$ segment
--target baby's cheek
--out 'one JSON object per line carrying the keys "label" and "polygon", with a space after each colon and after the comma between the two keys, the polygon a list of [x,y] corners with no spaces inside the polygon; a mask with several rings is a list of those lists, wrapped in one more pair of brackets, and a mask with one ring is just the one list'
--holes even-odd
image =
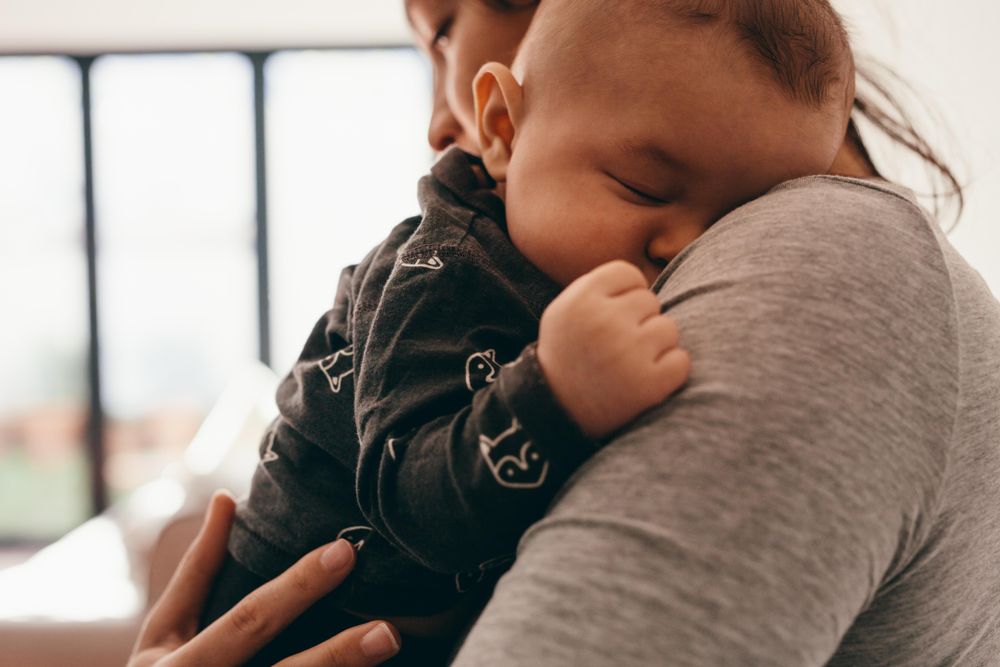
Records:
{"label": "baby's cheek", "polygon": [[556,282],[566,285],[574,279],[574,256],[579,253],[578,233],[580,213],[578,206],[583,194],[578,187],[567,187],[567,181],[554,175],[555,170],[544,171],[545,160],[524,160],[512,162],[507,184],[506,199],[508,232],[515,247],[533,264]]}
{"label": "baby's cheek", "polygon": [[514,247],[537,268],[553,280],[564,285],[572,280],[565,280],[566,268],[566,253],[572,253],[572,239],[559,240],[553,233],[551,226],[546,220],[535,218],[529,220],[508,217],[508,232]]}
{"label": "baby's cheek", "polygon": [[516,211],[508,210],[507,224],[508,228],[508,233],[515,248],[533,263],[538,265],[544,254],[541,250],[542,245],[539,236],[538,222],[519,216]]}

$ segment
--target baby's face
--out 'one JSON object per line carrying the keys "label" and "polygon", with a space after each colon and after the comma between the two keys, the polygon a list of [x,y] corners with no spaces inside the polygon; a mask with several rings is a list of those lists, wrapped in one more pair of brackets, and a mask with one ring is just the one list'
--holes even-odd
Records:
{"label": "baby's face", "polygon": [[[717,219],[786,179],[827,171],[843,136],[843,120],[790,101],[742,52],[734,38],[685,29],[608,29],[574,26],[575,38],[553,47],[550,32],[531,30],[513,68],[523,92],[521,108],[511,111],[515,131],[504,181],[509,233],[518,250],[551,277],[563,285],[607,261],[623,258],[639,267],[651,284],[667,263]],[[570,0],[548,0],[536,16],[537,23],[548,19]]]}

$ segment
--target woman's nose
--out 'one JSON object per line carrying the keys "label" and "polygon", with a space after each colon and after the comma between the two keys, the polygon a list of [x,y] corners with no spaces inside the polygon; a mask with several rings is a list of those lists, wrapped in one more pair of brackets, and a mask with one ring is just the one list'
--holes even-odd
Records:
{"label": "woman's nose", "polygon": [[435,103],[428,131],[428,141],[432,149],[437,152],[441,152],[458,141],[462,131],[460,124],[443,99]]}

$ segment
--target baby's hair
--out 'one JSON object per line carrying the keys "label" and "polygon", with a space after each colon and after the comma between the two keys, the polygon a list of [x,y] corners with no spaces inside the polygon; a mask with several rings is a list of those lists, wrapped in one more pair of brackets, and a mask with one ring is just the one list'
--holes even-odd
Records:
{"label": "baby's hair", "polygon": [[834,100],[846,102],[846,78],[853,70],[849,36],[840,17],[827,0],[651,0],[682,20],[696,26],[719,25],[732,30],[741,42],[746,45],[757,62],[769,71],[774,79],[792,99],[817,109]]}

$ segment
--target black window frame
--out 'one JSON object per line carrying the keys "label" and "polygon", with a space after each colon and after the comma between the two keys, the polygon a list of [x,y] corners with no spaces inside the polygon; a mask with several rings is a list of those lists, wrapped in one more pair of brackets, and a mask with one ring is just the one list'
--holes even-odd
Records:
{"label": "black window frame", "polygon": [[[398,50],[413,51],[415,46],[405,43],[391,42],[308,47],[300,46],[254,50],[229,48],[124,50],[109,50],[82,54],[53,51],[25,52],[0,52],[0,59],[26,57],[57,57],[73,61],[79,69],[81,86],[80,110],[82,131],[84,190],[84,245],[86,257],[88,306],[87,313],[87,424],[85,430],[84,447],[88,465],[90,517],[100,514],[109,507],[108,485],[105,476],[105,427],[106,415],[102,394],[101,355],[102,343],[99,316],[99,276],[96,241],[100,223],[95,211],[94,182],[93,101],[91,78],[94,63],[106,56],[184,55],[222,53],[239,55],[247,59],[252,66],[253,92],[255,181],[255,235],[257,307],[258,361],[271,366],[270,273],[268,251],[268,229],[266,115],[267,100],[266,65],[271,56],[280,53],[312,51],[342,52]],[[50,541],[0,534],[0,548],[39,548]]]}

